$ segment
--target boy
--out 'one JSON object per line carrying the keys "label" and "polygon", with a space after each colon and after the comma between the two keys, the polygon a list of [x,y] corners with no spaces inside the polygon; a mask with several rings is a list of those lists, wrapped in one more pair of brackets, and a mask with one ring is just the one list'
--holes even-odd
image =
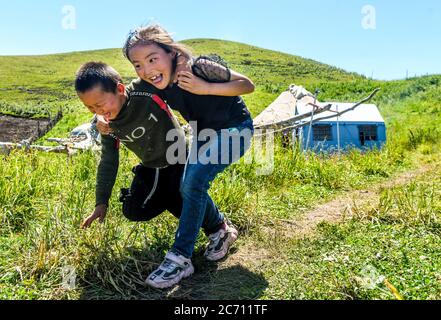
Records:
{"label": "boy", "polygon": [[119,143],[123,143],[141,159],[141,164],[132,169],[135,175],[131,188],[122,190],[120,199],[123,203],[123,213],[130,221],[148,221],[167,210],[179,219],[182,206],[182,200],[178,190],[184,166],[180,164],[170,165],[166,158],[166,149],[175,142],[166,141],[166,135],[169,130],[174,130],[178,136],[178,143],[185,143],[184,133],[175,119],[165,105],[158,105],[155,101],[154,88],[141,81],[135,81],[126,88],[122,83],[120,75],[112,68],[104,63],[96,62],[90,62],[82,66],[77,73],[75,84],[75,88],[80,99],[91,112],[111,122],[115,134],[102,136],[102,153],[97,172],[96,193],[96,204],[94,212],[83,221],[82,228],[88,228],[97,218],[102,223],[107,213],[108,203],[116,178],[119,165]]}

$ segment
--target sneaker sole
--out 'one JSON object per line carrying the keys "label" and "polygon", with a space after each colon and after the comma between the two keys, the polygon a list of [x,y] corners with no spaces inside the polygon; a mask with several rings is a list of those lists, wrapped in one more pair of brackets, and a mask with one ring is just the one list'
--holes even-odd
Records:
{"label": "sneaker sole", "polygon": [[171,287],[175,285],[181,281],[181,280],[190,276],[194,273],[194,267],[192,266],[188,268],[177,277],[169,281],[160,283],[156,283],[147,279],[145,283],[150,286],[159,289],[163,289]]}
{"label": "sneaker sole", "polygon": [[235,242],[238,236],[238,233],[236,232],[230,232],[229,234],[228,232],[228,237],[225,241],[227,244],[227,246],[225,246],[224,250],[219,251],[218,253],[207,256],[206,257],[207,260],[210,261],[214,262],[222,259],[227,255],[231,245]]}

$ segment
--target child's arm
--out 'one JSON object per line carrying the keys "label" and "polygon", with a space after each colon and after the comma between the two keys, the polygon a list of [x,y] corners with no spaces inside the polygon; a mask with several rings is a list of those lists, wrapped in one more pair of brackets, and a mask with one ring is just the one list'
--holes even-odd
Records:
{"label": "child's arm", "polygon": [[237,72],[231,70],[223,63],[221,58],[217,56],[201,56],[192,62],[182,57],[178,61],[177,72],[175,82],[178,82],[179,87],[194,94],[203,95],[233,96],[237,96],[253,92],[255,87],[252,81],[247,77]]}
{"label": "child's arm", "polygon": [[255,87],[252,81],[245,76],[230,69],[231,75],[230,81],[221,83],[212,83],[208,82],[188,71],[183,71],[178,74],[178,86],[184,90],[188,91],[194,94],[201,95],[235,96],[251,93],[254,91]]}
{"label": "child's arm", "polygon": [[115,144],[115,140],[109,136],[102,136],[102,153],[100,162],[97,169],[96,186],[95,195],[96,193],[96,205],[94,211],[87,217],[83,221],[81,225],[82,229],[88,228],[97,218],[101,224],[104,220],[107,213],[108,203],[116,178],[119,165],[119,150]]}

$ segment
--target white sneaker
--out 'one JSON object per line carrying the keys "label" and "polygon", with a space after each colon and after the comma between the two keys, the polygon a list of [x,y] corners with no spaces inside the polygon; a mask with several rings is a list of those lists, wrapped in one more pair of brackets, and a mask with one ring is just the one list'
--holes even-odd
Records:
{"label": "white sneaker", "polygon": [[232,243],[237,239],[238,235],[238,231],[234,227],[229,225],[225,223],[223,228],[222,228],[217,232],[208,236],[210,241],[204,254],[207,260],[212,261],[217,261],[225,257]]}
{"label": "white sneaker", "polygon": [[158,268],[150,274],[145,283],[155,288],[161,288],[161,289],[170,287],[176,284],[181,281],[181,279],[188,277],[194,273],[194,268],[192,264],[191,260],[181,255],[176,254],[170,251],[166,255],[164,260]]}

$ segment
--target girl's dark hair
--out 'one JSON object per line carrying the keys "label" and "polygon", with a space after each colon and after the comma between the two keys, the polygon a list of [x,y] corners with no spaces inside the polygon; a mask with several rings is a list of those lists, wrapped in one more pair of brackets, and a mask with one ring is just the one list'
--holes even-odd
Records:
{"label": "girl's dark hair", "polygon": [[100,85],[103,91],[112,93],[116,92],[117,87],[118,83],[122,83],[122,79],[119,73],[113,68],[106,64],[102,62],[88,62],[80,67],[76,74],[75,85],[75,90],[80,93],[84,93],[92,89],[98,85]]}
{"label": "girl's dark hair", "polygon": [[189,48],[182,44],[174,41],[169,33],[160,26],[158,25],[152,25],[150,26],[140,27],[130,32],[125,43],[123,47],[123,53],[126,58],[130,61],[129,52],[132,48],[138,45],[143,45],[156,44],[168,53],[175,52],[179,55],[181,55],[190,60],[192,56],[191,50]]}

